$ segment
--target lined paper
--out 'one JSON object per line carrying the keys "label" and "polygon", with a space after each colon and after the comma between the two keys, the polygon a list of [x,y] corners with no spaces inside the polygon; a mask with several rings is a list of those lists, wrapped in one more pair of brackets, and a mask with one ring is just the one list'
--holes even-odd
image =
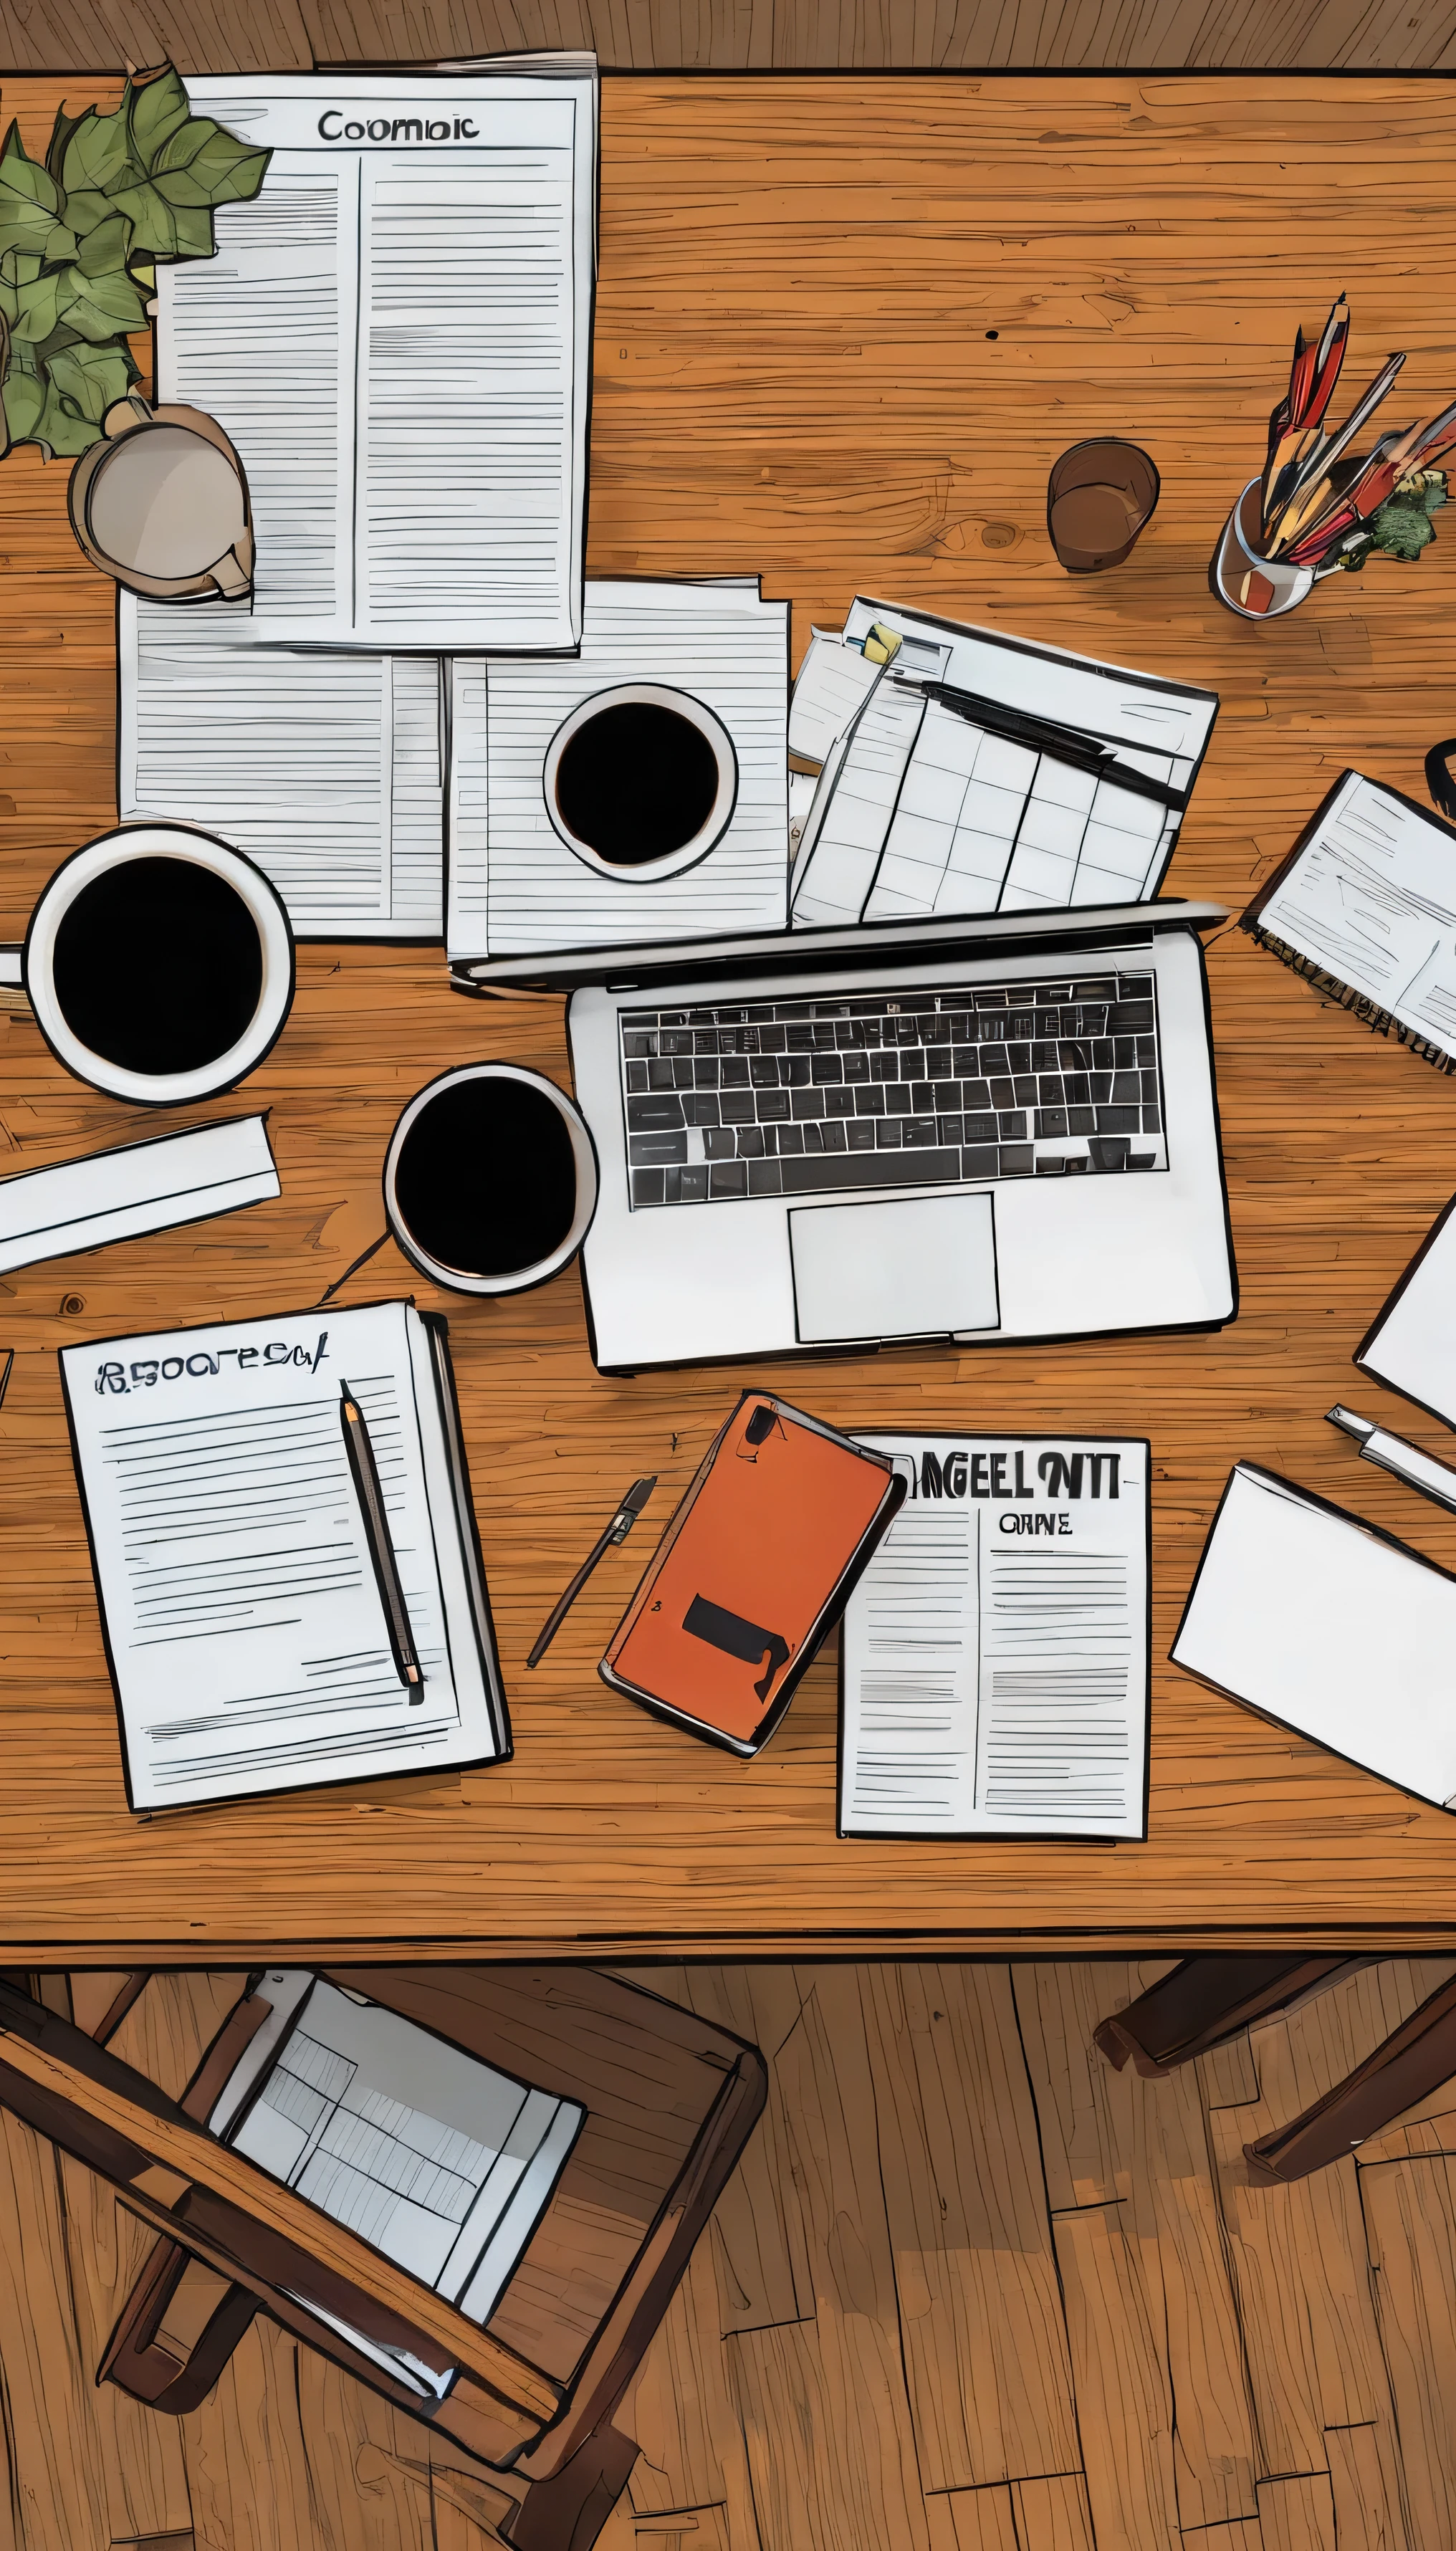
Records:
{"label": "lined paper", "polygon": [[218,209],[216,256],[158,269],[158,392],[213,413],[234,441],[250,482],[259,549],[250,629],[255,639],[386,649],[572,649],[579,638],[595,226],[596,84],[593,70],[571,75],[513,73],[447,79],[343,72],[334,86],[317,78],[225,76],[189,80],[193,108],[274,153],[256,201]]}
{"label": "lined paper", "polygon": [[845,1834],[1086,1833],[1139,1840],[1144,1834],[1149,1655],[1147,1447],[1139,1441],[875,1436],[860,1439],[891,1455],[912,1490],[849,1601],[842,1634],[839,1830]]}
{"label": "lined paper", "polygon": [[1456,1058],[1456,843],[1449,828],[1359,773],[1348,772],[1321,811],[1311,838],[1274,892],[1256,909],[1256,925],[1365,997],[1423,1040]]}
{"label": "lined paper", "polygon": [[122,820],[182,821],[214,833],[256,861],[277,888],[299,935],[404,938],[442,933],[444,862],[443,668],[438,659],[259,648],[249,636],[247,603],[199,604],[184,610],[122,593],[119,611],[119,801]]}
{"label": "lined paper", "polygon": [[262,1116],[253,1115],[85,1156],[74,1161],[21,1173],[0,1181],[0,1273],[153,1232],[174,1228],[278,1196],[280,1186]]}
{"label": "lined paper", "polygon": [[[718,581],[591,581],[586,584],[581,654],[574,661],[492,659],[487,665],[455,659],[451,668],[448,947],[451,963],[559,949],[666,941],[739,931],[783,929],[786,919],[787,800],[785,767],[787,605],[762,601],[756,578]],[[631,681],[651,681],[688,693],[718,715],[732,740],[738,764],[738,793],[728,828],[707,856],[677,876],[653,880],[604,876],[575,856],[550,822],[543,783],[547,751],[565,717],[594,694]]]}

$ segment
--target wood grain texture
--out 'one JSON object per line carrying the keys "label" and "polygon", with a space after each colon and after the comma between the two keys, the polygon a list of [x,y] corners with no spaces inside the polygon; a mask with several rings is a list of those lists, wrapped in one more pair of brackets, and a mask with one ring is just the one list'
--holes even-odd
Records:
{"label": "wood grain texture", "polygon": [[[567,1071],[559,1003],[453,996],[437,952],[307,948],[292,1021],[247,1097],[269,1108],[283,1195],[241,1216],[12,1275],[0,1292],[0,1343],[17,1354],[0,1420],[5,1792],[0,1801],[0,1947],[18,1963],[246,1963],[252,1954],[894,1955],[1262,1943],[1435,1948],[1454,1933],[1456,1823],[1192,1683],[1165,1659],[1228,1464],[1242,1454],[1289,1472],[1451,1565],[1456,1524],[1352,1458],[1321,1413],[1350,1390],[1349,1354],[1452,1186],[1456,1086],[1357,1027],[1229,928],[1209,955],[1219,1088],[1244,1308],[1220,1336],[884,1357],[601,1380],[590,1368],[576,1275],[511,1303],[419,1299],[447,1310],[518,1751],[510,1765],[138,1822],[129,1817],[53,1356],[71,1340],[315,1302],[376,1230],[378,1162],[403,1101],[448,1065],[493,1055]],[[1203,569],[1232,491],[1257,459],[1297,315],[1345,284],[1361,349],[1408,348],[1411,410],[1454,390],[1445,315],[1456,259],[1448,194],[1456,106],[1444,83],[1198,75],[1095,78],[637,80],[606,85],[589,559],[594,573],[758,570],[794,604],[795,647],[862,588],[1213,684],[1224,703],[1170,883],[1241,906],[1346,760],[1412,791],[1456,678],[1455,534],[1409,569],[1384,560],[1270,629],[1243,627],[1211,602]],[[1154,1447],[1155,1675],[1150,1840],[1140,1848],[835,1841],[833,1657],[816,1664],[772,1747],[745,1765],[661,1726],[597,1684],[593,1667],[639,1574],[635,1548],[603,1565],[539,1673],[522,1676],[524,1650],[630,1477],[656,1470],[664,1517],[741,1382],[752,1378],[842,1423],[1147,1430]],[[63,471],[24,450],[1,464],[0,930],[17,931],[55,861],[114,820],[112,601],[65,529]],[[1072,580],[1052,561],[1042,519],[1049,460],[1081,433],[1134,432],[1163,469],[1163,504],[1123,570]],[[156,1127],[64,1078],[24,1017],[0,1023],[0,1170],[57,1161]],[[38,139],[72,82],[13,80],[6,96]],[[1272,12],[1302,44],[1317,18],[1355,41],[1356,10]],[[340,1300],[412,1281],[387,1249]],[[1397,1411],[1435,1450],[1442,1430]]]}
{"label": "wood grain texture", "polygon": [[169,49],[181,69],[286,68],[313,53],[320,62],[421,60],[559,44],[595,46],[604,66],[620,70],[871,69],[930,70],[1236,67],[1248,69],[1437,69],[1452,61],[1456,12],[1446,0],[1411,9],[1408,0],[1268,0],[1257,9],[1235,0],[1211,10],[1199,0],[1147,0],[1136,9],[1108,10],[1092,0],[271,0],[253,27],[235,0],[95,0],[88,8],[49,0],[6,0],[0,11],[0,68],[36,71],[115,64],[128,50],[139,62]]}

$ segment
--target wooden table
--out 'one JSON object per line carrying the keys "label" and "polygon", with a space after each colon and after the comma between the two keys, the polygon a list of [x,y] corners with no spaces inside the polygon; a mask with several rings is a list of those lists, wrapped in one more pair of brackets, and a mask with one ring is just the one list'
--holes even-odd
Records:
{"label": "wooden table", "polygon": [[[0,1345],[15,1348],[0,1461],[0,1949],[5,1963],[225,1962],[264,1955],[815,1956],[1279,1942],[1444,1946],[1456,1931],[1456,1821],[1262,1722],[1172,1669],[1165,1656],[1212,1509],[1233,1459],[1259,1458],[1456,1564],[1456,1524],[1355,1459],[1322,1418],[1337,1396],[1373,1404],[1350,1351],[1456,1181],[1456,1086],[1318,998],[1229,925],[1209,953],[1220,1092],[1243,1310],[1222,1335],[1043,1348],[909,1352],[754,1371],[839,1424],[1147,1432],[1154,1443],[1155,1601],[1151,1827],[1146,1845],[836,1841],[834,1660],[817,1664],[771,1748],[746,1765],[667,1729],[603,1689],[593,1667],[642,1564],[644,1536],[602,1569],[540,1671],[522,1672],[530,1637],[629,1479],[656,1470],[662,1519],[746,1375],[716,1371],[601,1380],[590,1367],[576,1274],[512,1304],[446,1300],[517,1747],[510,1765],[136,1822],[128,1813],[54,1356],[68,1340],[311,1304],[379,1229],[378,1167],[394,1115],[428,1076],[468,1058],[511,1058],[566,1075],[560,1002],[454,995],[437,951],[306,948],[292,1021],[247,1096],[270,1111],[283,1196],[245,1215],[25,1271],[0,1283]],[[1211,600],[1204,569],[1229,499],[1258,463],[1297,322],[1350,291],[1357,385],[1393,345],[1410,352],[1402,415],[1433,411],[1456,387],[1448,309],[1456,275],[1456,101],[1443,81],[1159,78],[621,80],[605,85],[590,563],[594,573],[756,570],[794,606],[795,653],[861,589],[1216,686],[1224,705],[1169,884],[1241,908],[1345,763],[1420,794],[1422,751],[1456,724],[1456,512],[1418,566],[1380,561],[1272,628],[1242,626]],[[0,464],[3,934],[16,935],[52,867],[115,820],[113,598],[70,540],[63,469],[25,450]],[[1043,526],[1048,463],[1078,436],[1111,430],[1145,443],[1163,471],[1162,509],[1126,567],[1079,581],[1057,568]],[[65,1078],[21,1015],[0,1026],[0,1170],[43,1165],[156,1127]],[[103,83],[12,80],[5,98],[33,138]],[[406,1289],[409,1272],[388,1248],[340,1299]],[[1381,1412],[1437,1452],[1444,1431],[1390,1399]]]}

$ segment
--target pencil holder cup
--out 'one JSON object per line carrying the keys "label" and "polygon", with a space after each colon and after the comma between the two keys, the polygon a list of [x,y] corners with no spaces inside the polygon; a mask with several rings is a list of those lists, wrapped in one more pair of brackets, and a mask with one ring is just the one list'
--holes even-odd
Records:
{"label": "pencil holder cup", "polygon": [[269,878],[246,856],[208,833],[175,823],[120,827],[73,854],[53,874],[33,911],[19,969],[26,995],[51,1052],[73,1075],[120,1101],[156,1106],[198,1102],[234,1087],[265,1059],[287,1019],[295,989],[294,942],[286,910]]}
{"label": "pencil holder cup", "polygon": [[1250,480],[1227,519],[1214,554],[1209,580],[1216,597],[1235,615],[1252,620],[1274,618],[1297,608],[1320,578],[1315,569],[1264,559],[1255,545],[1261,532],[1262,479]]}
{"label": "pencil holder cup", "polygon": [[563,1271],[579,1250],[594,1215],[598,1189],[597,1162],[588,1129],[571,1100],[551,1079],[519,1066],[486,1062],[450,1071],[429,1084],[408,1103],[395,1126],[383,1167],[383,1201],[388,1228],[403,1253],[422,1274],[446,1289],[476,1295],[504,1295],[531,1289]]}

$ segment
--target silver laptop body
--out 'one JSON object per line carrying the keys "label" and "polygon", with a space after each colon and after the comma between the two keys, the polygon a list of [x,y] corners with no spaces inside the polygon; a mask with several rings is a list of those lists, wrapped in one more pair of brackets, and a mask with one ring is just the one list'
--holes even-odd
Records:
{"label": "silver laptop body", "polygon": [[582,1260],[594,1360],[606,1372],[940,1338],[971,1345],[1222,1325],[1235,1314],[1237,1294],[1219,1139],[1200,930],[1226,917],[1219,906],[1173,903],[803,933],[611,954],[609,980],[581,981],[592,961],[578,957],[568,1019],[575,1092],[597,1150],[601,1194]]}

